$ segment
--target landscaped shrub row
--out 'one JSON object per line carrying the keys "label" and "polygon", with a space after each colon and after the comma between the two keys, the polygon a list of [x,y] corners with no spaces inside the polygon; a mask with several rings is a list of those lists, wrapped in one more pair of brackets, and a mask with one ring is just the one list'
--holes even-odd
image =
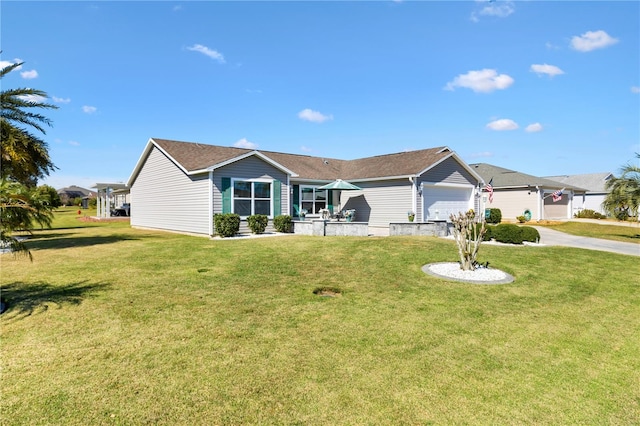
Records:
{"label": "landscaped shrub row", "polygon": [[[215,232],[222,237],[231,237],[238,233],[240,229],[240,215],[232,213],[227,213],[223,214],[214,214],[214,220]],[[259,214],[247,216],[247,222],[249,227],[254,234],[263,234],[268,224],[268,216]],[[276,231],[286,233],[291,232],[292,224],[292,218],[288,215],[279,215],[274,218],[273,224]]]}
{"label": "landscaped shrub row", "polygon": [[575,219],[576,218],[583,218],[598,219],[602,219],[606,218],[606,216],[600,213],[590,209],[584,209],[574,214]]}
{"label": "landscaped shrub row", "polygon": [[521,244],[525,241],[530,242],[538,242],[540,238],[538,230],[529,226],[520,226],[513,224],[501,224],[494,226],[487,226],[486,229],[487,229],[483,239],[486,241],[493,239],[498,242],[514,244]]}

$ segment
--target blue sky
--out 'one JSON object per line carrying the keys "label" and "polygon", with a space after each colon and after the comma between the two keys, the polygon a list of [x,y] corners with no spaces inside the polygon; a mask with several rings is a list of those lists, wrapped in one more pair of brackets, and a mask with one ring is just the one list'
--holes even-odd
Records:
{"label": "blue sky", "polygon": [[54,122],[45,137],[58,170],[43,182],[58,188],[71,185],[90,187],[97,182],[126,182],[150,137],[349,159],[447,145],[469,163],[484,162],[539,176],[616,171],[640,152],[640,2],[493,1],[253,2],[49,2],[3,1],[1,7],[2,64],[24,61],[24,65],[3,79],[2,88],[31,87],[44,90],[59,109],[46,113]]}

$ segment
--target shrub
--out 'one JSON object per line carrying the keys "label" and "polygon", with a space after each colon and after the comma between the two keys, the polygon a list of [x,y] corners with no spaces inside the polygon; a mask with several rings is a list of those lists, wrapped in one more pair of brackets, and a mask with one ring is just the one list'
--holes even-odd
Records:
{"label": "shrub", "polygon": [[540,235],[537,229],[534,228],[530,226],[522,226],[520,227],[522,239],[524,241],[537,243],[540,239]]}
{"label": "shrub", "polygon": [[496,241],[504,243],[517,244],[522,244],[523,241],[521,232],[520,227],[514,224],[500,224],[495,226],[493,230],[493,237]]}
{"label": "shrub", "polygon": [[501,222],[502,216],[501,210],[496,208],[490,208],[489,211],[489,216],[486,220],[487,223],[492,224],[498,224]]}
{"label": "shrub", "polygon": [[292,224],[292,220],[291,216],[287,215],[279,215],[274,218],[273,223],[274,227],[277,232],[287,233],[291,232]]}
{"label": "shrub", "polygon": [[264,233],[268,223],[268,215],[257,214],[253,215],[247,217],[248,225],[249,227],[254,234],[260,234]]}
{"label": "shrub", "polygon": [[492,225],[486,225],[485,228],[485,233],[483,237],[483,241],[490,241],[493,237],[493,229],[496,227]]}
{"label": "shrub", "polygon": [[230,237],[234,235],[239,232],[240,224],[240,217],[238,214],[230,213],[223,214],[214,214],[214,220],[215,232],[222,237]]}
{"label": "shrub", "polygon": [[519,215],[521,216],[517,216],[516,219],[520,223],[525,223],[526,221],[526,217],[523,215]]}
{"label": "shrub", "polygon": [[602,219],[606,218],[606,216],[600,213],[590,209],[584,209],[574,214],[574,218],[583,218],[598,219]]}

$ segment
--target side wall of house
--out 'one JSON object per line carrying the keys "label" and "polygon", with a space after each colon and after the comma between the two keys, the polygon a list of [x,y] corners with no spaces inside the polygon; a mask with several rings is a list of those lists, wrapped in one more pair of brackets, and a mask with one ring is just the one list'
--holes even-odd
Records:
{"label": "side wall of house", "polygon": [[[489,203],[488,198],[485,204],[485,208],[497,208],[501,210],[502,218],[503,222],[515,222],[517,216],[523,215],[526,209],[531,210],[533,220],[541,219],[540,204],[540,194],[535,190],[529,191],[526,189],[516,189],[508,190],[494,190],[493,203]],[[488,197],[485,193],[483,197]]]}
{"label": "side wall of house", "polygon": [[207,174],[196,176],[188,176],[182,170],[157,148],[153,147],[131,188],[131,198],[134,202],[131,209],[131,225],[135,226],[208,235],[210,223],[209,196],[209,180]]}
{"label": "side wall of house", "polygon": [[[400,179],[396,180],[386,180],[366,182],[354,182],[363,190],[355,191],[341,191],[340,200],[342,210],[355,209],[356,213],[355,221],[369,222],[369,226],[388,226],[392,222],[402,222],[407,221],[407,211],[412,210],[412,183],[407,179]],[[333,204],[337,206],[338,202]]]}
{"label": "side wall of house", "polygon": [[278,180],[281,184],[280,198],[281,210],[274,213],[274,217],[281,214],[289,214],[289,188],[287,180],[287,174],[276,168],[254,155],[215,170],[213,178],[213,197],[214,213],[222,213],[222,178],[243,179],[259,179]]}

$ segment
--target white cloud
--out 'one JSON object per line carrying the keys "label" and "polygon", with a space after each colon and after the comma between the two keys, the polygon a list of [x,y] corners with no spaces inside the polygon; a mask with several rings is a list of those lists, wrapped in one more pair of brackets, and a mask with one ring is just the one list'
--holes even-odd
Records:
{"label": "white cloud", "polygon": [[[17,58],[15,58],[13,62],[9,61],[0,60],[0,69],[2,69],[15,64],[23,62],[21,59]],[[22,65],[21,65],[17,67],[12,71],[20,70],[22,69]]]}
{"label": "white cloud", "polygon": [[92,106],[88,106],[86,105],[82,107],[82,111],[88,114],[91,114],[96,112],[97,110],[97,108]]}
{"label": "white cloud", "polygon": [[313,149],[309,147],[303,145],[303,146],[300,147],[300,150],[303,152],[313,152]]}
{"label": "white cloud", "polygon": [[312,110],[307,108],[303,110],[298,113],[298,117],[303,120],[318,123],[322,123],[328,120],[332,120],[334,116],[330,115],[325,115],[317,111]]}
{"label": "white cloud", "polygon": [[485,0],[481,2],[476,2],[483,5],[478,12],[472,12],[471,19],[472,21],[476,22],[480,21],[478,15],[483,16],[492,16],[500,18],[505,18],[515,12],[515,7],[513,1],[505,1],[495,2],[491,1],[487,3]]}
{"label": "white cloud", "polygon": [[18,98],[26,102],[37,103],[41,103],[46,102],[47,98],[43,96],[35,95],[20,95],[22,96],[18,96]]}
{"label": "white cloud", "polygon": [[24,71],[20,73],[21,77],[24,79],[34,79],[38,77],[38,74],[36,70],[31,70],[29,71]]}
{"label": "white cloud", "polygon": [[52,96],[52,100],[57,103],[60,103],[67,104],[71,102],[71,99],[69,98],[59,98],[55,96]]}
{"label": "white cloud", "polygon": [[218,61],[220,63],[226,63],[223,55],[217,51],[200,44],[196,44],[190,47],[187,47],[188,50],[198,52]]}
{"label": "white cloud", "polygon": [[545,44],[546,48],[550,50],[560,50],[561,48],[562,47],[553,44],[549,42],[548,42],[546,43]]}
{"label": "white cloud", "polygon": [[69,140],[69,145],[76,146],[80,146],[80,143],[76,141],[72,141],[74,140],[70,141]]}
{"label": "white cloud", "polygon": [[598,31],[589,31],[579,36],[572,37],[571,42],[571,47],[576,50],[583,52],[591,51],[597,49],[604,48],[617,43],[619,40],[609,36],[603,29]]}
{"label": "white cloud", "polygon": [[536,123],[531,124],[526,127],[525,130],[527,132],[533,133],[542,131],[543,130],[543,126],[539,123],[536,122]]}
{"label": "white cloud", "polygon": [[493,130],[497,131],[501,131],[516,130],[519,126],[513,120],[509,119],[499,119],[491,122],[486,125],[487,128]]}
{"label": "white cloud", "polygon": [[636,86],[632,86],[631,88],[631,92],[637,94],[639,94],[640,92],[640,87]]}
{"label": "white cloud", "polygon": [[234,143],[234,147],[249,149],[255,149],[259,146],[258,145],[254,143],[249,141],[245,138],[242,138]]}
{"label": "white cloud", "polygon": [[494,154],[492,152],[488,151],[484,151],[482,152],[473,153],[469,156],[472,158],[478,158],[493,157]]}
{"label": "white cloud", "polygon": [[558,67],[553,65],[543,64],[532,64],[530,68],[531,71],[537,73],[538,75],[545,74],[551,77],[564,74],[565,72]]}
{"label": "white cloud", "polygon": [[470,71],[466,74],[462,74],[454,78],[453,81],[447,83],[444,89],[453,91],[457,87],[469,88],[475,92],[488,93],[492,92],[495,90],[504,90],[513,84],[514,79],[508,75],[504,74],[498,74],[495,69],[482,69],[484,70]]}

